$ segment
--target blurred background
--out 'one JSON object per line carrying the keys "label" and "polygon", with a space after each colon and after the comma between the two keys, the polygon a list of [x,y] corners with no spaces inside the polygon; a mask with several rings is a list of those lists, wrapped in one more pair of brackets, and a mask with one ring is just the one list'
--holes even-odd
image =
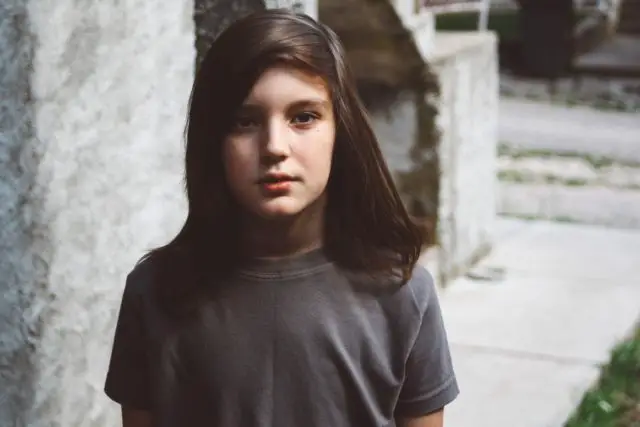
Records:
{"label": "blurred background", "polygon": [[462,393],[447,411],[447,427],[640,427],[640,93],[640,0],[207,0],[100,2],[1,0],[0,13],[0,426],[119,426],[119,410],[102,392],[125,276],[143,253],[173,236],[184,220],[185,202],[182,192],[182,134],[194,71],[210,43],[229,23],[257,9],[286,7],[310,15],[331,27],[341,37],[380,143],[408,209],[423,228],[427,241],[421,261],[436,278]]}

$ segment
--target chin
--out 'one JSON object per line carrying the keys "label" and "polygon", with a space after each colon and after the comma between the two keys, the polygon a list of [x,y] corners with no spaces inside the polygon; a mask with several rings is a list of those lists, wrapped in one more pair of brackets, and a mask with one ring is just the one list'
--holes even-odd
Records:
{"label": "chin", "polygon": [[305,208],[301,204],[291,200],[280,200],[276,199],[266,203],[257,207],[256,211],[261,217],[269,219],[283,219],[295,216],[301,212]]}

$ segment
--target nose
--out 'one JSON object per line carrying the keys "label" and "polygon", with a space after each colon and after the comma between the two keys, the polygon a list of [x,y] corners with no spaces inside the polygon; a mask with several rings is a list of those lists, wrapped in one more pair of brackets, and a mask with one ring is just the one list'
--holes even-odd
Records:
{"label": "nose", "polygon": [[263,156],[267,159],[281,161],[290,155],[290,143],[288,140],[288,127],[286,123],[283,123],[279,120],[272,120],[266,128],[264,133],[262,146]]}

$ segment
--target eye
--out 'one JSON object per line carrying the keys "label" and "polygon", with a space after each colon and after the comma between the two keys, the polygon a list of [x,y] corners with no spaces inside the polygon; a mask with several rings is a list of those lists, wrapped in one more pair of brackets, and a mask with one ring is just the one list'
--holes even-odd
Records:
{"label": "eye", "polygon": [[292,120],[294,124],[301,125],[307,125],[311,124],[320,117],[316,113],[308,112],[302,112],[304,113],[299,113],[294,116]]}
{"label": "eye", "polygon": [[233,127],[238,130],[246,130],[251,129],[257,126],[258,126],[258,124],[257,120],[251,117],[245,116],[238,116],[234,121]]}

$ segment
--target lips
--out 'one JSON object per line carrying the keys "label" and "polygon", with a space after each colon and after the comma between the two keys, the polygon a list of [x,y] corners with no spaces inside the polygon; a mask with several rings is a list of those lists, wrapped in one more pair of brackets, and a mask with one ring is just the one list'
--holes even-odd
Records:
{"label": "lips", "polygon": [[261,185],[270,184],[274,184],[290,182],[297,179],[292,176],[287,174],[279,173],[271,173],[273,174],[268,174],[264,176],[258,180],[258,184],[263,184]]}
{"label": "lips", "polygon": [[291,191],[291,186],[293,182],[299,180],[291,175],[280,173],[272,173],[264,176],[258,180],[258,184],[265,195],[269,197],[275,197],[287,194]]}

